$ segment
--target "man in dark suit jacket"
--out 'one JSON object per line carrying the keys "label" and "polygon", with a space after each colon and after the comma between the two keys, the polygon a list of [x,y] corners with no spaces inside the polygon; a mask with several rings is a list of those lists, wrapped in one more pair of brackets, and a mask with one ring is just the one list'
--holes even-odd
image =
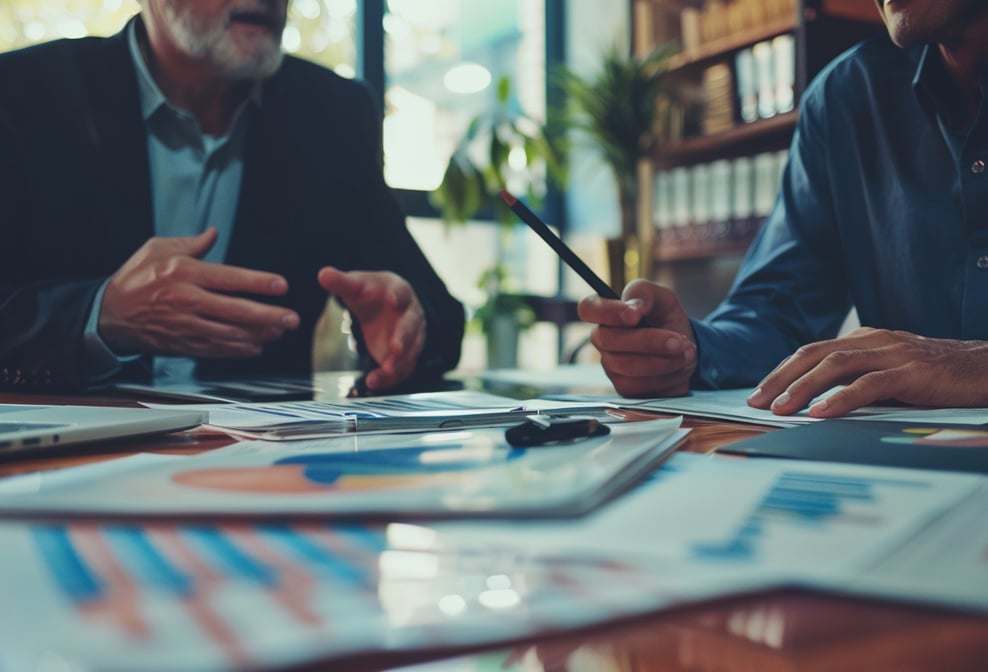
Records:
{"label": "man in dark suit jacket", "polygon": [[[149,376],[152,356],[195,358],[200,376],[306,373],[311,369],[313,330],[330,294],[337,297],[353,315],[368,387],[376,391],[439,375],[457,364],[464,325],[463,308],[448,292],[412,238],[382,175],[379,113],[364,87],[308,62],[280,54],[288,0],[141,0],[142,12],[121,34],[103,39],[62,40],[0,56],[0,372],[0,389],[78,390],[102,381]],[[155,136],[147,106],[148,90],[161,90],[163,113],[197,129],[202,143],[224,145],[225,189],[205,194],[178,191],[154,193],[169,169],[174,135]],[[195,200],[195,215],[203,221],[186,236],[159,227],[186,198]],[[232,193],[237,205],[222,204],[222,195]]]}

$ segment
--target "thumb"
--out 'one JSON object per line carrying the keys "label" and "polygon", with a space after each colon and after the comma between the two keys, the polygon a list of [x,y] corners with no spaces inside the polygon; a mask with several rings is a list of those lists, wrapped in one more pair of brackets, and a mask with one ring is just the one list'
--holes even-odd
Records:
{"label": "thumb", "polygon": [[359,285],[351,275],[336,268],[327,266],[322,268],[318,273],[317,279],[322,288],[331,294],[334,294],[345,300],[349,296],[353,294],[359,289]]}
{"label": "thumb", "polygon": [[169,241],[173,247],[176,253],[198,258],[204,256],[216,242],[218,235],[216,228],[210,227],[203,232],[195,236],[173,238]]}
{"label": "thumb", "polygon": [[643,319],[649,326],[661,328],[670,328],[678,331],[683,324],[688,324],[688,319],[674,291],[667,287],[643,280],[635,280],[628,284],[623,293],[622,300],[629,304],[636,305]]}

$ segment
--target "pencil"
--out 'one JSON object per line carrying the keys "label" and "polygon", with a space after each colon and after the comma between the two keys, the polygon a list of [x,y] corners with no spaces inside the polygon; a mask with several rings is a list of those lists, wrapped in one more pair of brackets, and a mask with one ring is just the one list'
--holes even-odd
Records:
{"label": "pencil", "polygon": [[620,299],[619,295],[595,273],[557,236],[550,229],[539,217],[520,201],[506,190],[500,192],[501,197],[511,210],[551,247],[563,261],[579,275],[601,297],[611,299]]}

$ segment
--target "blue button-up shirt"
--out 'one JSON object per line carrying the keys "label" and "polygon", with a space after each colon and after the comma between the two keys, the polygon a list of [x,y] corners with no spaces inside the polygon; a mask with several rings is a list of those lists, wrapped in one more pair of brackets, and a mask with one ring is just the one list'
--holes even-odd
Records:
{"label": "blue button-up shirt", "polygon": [[988,340],[988,121],[984,100],[972,127],[958,126],[955,99],[938,49],[934,46],[899,49],[884,35],[862,43],[828,65],[804,92],[798,123],[776,205],[749,251],[729,296],[708,318],[693,325],[699,348],[698,366],[693,382],[696,387],[748,387],[756,383],[802,344],[835,337],[848,309],[855,306],[862,326],[900,330],[937,338]]}
{"label": "blue button-up shirt", "polygon": [[[211,226],[218,230],[218,240],[202,259],[211,262],[222,262],[225,258],[234,224],[243,171],[243,160],[248,115],[241,109],[227,134],[217,138],[204,133],[194,115],[168,101],[150,73],[138,44],[138,20],[129,26],[128,41],[137,79],[141,108],[146,127],[155,235],[161,237],[195,236]],[[115,373],[126,359],[112,354],[98,336],[97,324],[105,283],[96,298],[87,327],[86,344],[89,361],[90,380],[95,382]],[[155,379],[184,379],[194,375],[194,361],[186,358],[158,357],[154,361]],[[259,87],[251,101],[259,104]]]}

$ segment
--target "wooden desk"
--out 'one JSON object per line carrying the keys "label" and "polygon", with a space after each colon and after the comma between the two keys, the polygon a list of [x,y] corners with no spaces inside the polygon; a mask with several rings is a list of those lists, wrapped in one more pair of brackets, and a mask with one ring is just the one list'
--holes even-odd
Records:
{"label": "wooden desk", "polygon": [[[500,669],[517,672],[555,671],[685,672],[887,670],[932,670],[971,671],[988,669],[988,617],[908,605],[842,597],[795,590],[784,590],[712,602],[535,641],[507,650],[478,652],[461,659],[429,663],[442,655],[436,652],[423,652],[412,657],[388,655],[354,662],[346,670],[380,670],[413,663],[424,663],[417,672]],[[124,450],[193,453],[228,445],[230,438],[181,434],[138,441],[131,446],[116,446],[112,452],[97,449],[78,455],[1,464],[0,475],[31,472],[112,458]],[[687,419],[686,424],[694,429],[682,450],[706,453],[726,443],[771,430],[750,425]],[[86,403],[133,406],[133,401],[116,397],[65,398],[0,396],[0,403]],[[331,669],[325,665],[316,665],[311,670]]]}

